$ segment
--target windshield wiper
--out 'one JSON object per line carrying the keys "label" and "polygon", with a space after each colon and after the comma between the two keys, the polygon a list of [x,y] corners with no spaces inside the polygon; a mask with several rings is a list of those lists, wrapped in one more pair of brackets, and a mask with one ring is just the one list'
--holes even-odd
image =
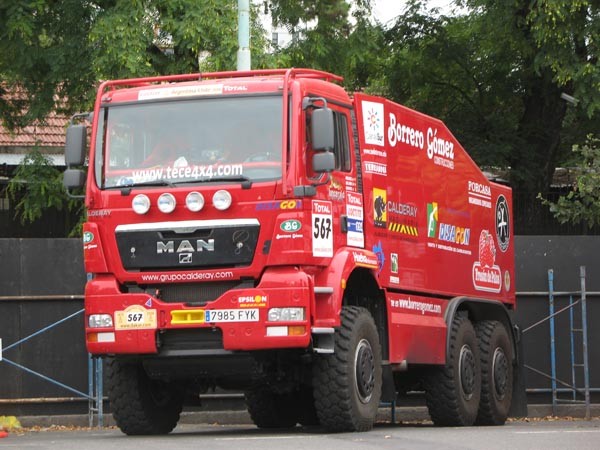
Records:
{"label": "windshield wiper", "polygon": [[120,189],[123,195],[129,195],[132,189],[140,187],[160,186],[164,186],[175,187],[175,185],[170,181],[163,179],[154,180],[150,181],[135,183],[131,183],[107,187],[104,189]]}

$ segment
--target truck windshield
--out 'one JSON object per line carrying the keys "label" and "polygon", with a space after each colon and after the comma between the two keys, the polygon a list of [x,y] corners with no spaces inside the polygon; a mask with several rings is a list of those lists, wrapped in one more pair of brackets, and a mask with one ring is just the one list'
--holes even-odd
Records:
{"label": "truck windshield", "polygon": [[108,188],[141,185],[176,185],[180,183],[188,183],[233,180],[266,181],[281,178],[282,106],[282,97],[272,96],[238,96],[114,105],[102,108],[98,131],[95,164],[96,179],[101,188]]}

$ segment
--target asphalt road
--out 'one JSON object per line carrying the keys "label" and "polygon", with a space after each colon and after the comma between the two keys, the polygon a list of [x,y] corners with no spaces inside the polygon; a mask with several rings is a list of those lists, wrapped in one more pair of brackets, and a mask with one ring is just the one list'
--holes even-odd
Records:
{"label": "asphalt road", "polygon": [[456,450],[460,449],[487,450],[532,450],[536,449],[551,450],[598,450],[600,440],[600,419],[589,420],[513,422],[501,427],[437,428],[430,425],[377,425],[372,432],[329,434],[317,429],[299,428],[276,432],[267,432],[248,425],[193,425],[181,424],[170,435],[154,437],[127,437],[116,428],[66,431],[29,431],[9,434],[7,438],[0,439],[0,449],[19,449],[104,450],[112,448],[123,450],[211,449],[276,450],[301,449],[338,450],[368,449],[413,450]]}

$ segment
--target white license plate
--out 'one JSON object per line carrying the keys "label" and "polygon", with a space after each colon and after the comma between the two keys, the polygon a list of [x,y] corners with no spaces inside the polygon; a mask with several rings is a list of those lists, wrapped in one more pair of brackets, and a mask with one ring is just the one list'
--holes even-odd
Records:
{"label": "white license plate", "polygon": [[205,320],[207,323],[224,322],[257,322],[259,318],[259,309],[227,309],[223,310],[205,310]]}

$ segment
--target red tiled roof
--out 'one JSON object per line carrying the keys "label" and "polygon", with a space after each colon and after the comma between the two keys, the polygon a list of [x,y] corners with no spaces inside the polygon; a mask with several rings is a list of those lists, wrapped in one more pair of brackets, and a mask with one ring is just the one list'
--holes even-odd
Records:
{"label": "red tiled roof", "polygon": [[69,121],[68,117],[52,113],[42,122],[36,121],[31,125],[21,129],[16,130],[12,133],[0,124],[0,147],[10,147],[14,146],[23,147],[31,146],[58,147],[64,146],[65,141],[66,127]]}
{"label": "red tiled roof", "polygon": [[[44,147],[59,147],[64,146],[66,130],[69,121],[69,117],[52,111],[44,120],[36,121],[26,127],[15,130],[11,132],[0,123],[0,147],[32,147],[37,145]],[[24,98],[25,94],[18,88],[14,88],[5,90],[5,99],[11,100]]]}

